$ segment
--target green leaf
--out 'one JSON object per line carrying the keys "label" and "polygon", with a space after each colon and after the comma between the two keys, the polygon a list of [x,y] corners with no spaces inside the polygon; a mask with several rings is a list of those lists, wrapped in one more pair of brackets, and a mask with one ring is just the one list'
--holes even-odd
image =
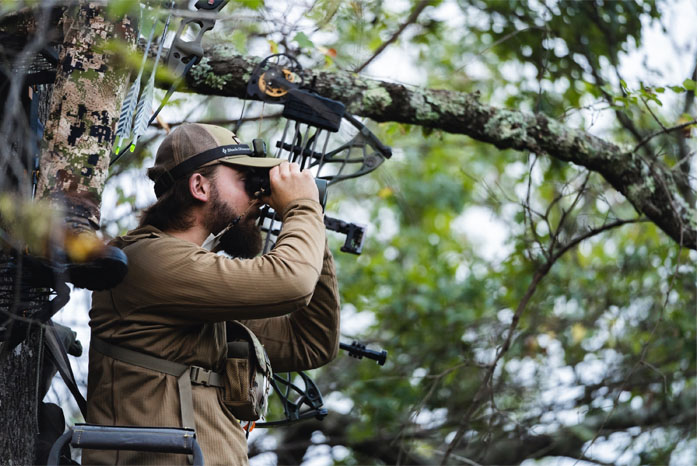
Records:
{"label": "green leaf", "polygon": [[649,98],[650,100],[654,101],[657,105],[662,106],[662,102],[654,95],[651,95],[650,93]]}
{"label": "green leaf", "polygon": [[235,30],[230,36],[229,40],[234,46],[239,53],[245,53],[247,48],[247,37],[246,33],[240,30]]}
{"label": "green leaf", "polygon": [[315,47],[314,43],[310,40],[306,34],[302,32],[299,32],[294,36],[293,41],[295,42],[303,49],[314,49]]}
{"label": "green leaf", "polygon": [[686,79],[683,83],[683,85],[686,90],[696,92],[697,88],[697,82],[694,80],[690,79]]}
{"label": "green leaf", "polygon": [[114,1],[107,2],[107,8],[106,12],[109,17],[113,19],[117,19],[122,17],[128,14],[132,16],[138,17],[140,5],[139,2],[135,2],[131,0],[118,0]]}
{"label": "green leaf", "polygon": [[264,0],[236,0],[237,2],[238,3],[245,7],[252,9],[256,9],[261,8],[264,4]]}

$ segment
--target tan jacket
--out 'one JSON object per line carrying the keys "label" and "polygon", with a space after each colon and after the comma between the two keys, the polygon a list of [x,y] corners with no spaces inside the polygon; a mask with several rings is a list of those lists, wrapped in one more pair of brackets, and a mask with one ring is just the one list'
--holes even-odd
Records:
{"label": "tan jacket", "polygon": [[[252,329],[266,348],[275,371],[304,370],[320,366],[332,360],[337,353],[339,332],[339,303],[333,258],[325,245],[325,232],[320,204],[302,199],[291,204],[283,215],[284,223],[276,245],[268,254],[249,260],[231,259],[214,254],[191,243],[165,234],[152,227],[140,228],[114,241],[129,257],[129,271],[123,282],[108,292],[94,292],[90,319],[91,333],[113,344],[172,361],[222,371],[226,350],[225,320],[239,320]],[[180,427],[180,406],[176,377],[142,368],[109,358],[91,349],[88,382],[88,422],[109,425],[165,426]],[[221,403],[221,388],[192,385],[197,436],[207,464],[247,464],[247,447],[243,428]],[[84,450],[82,464],[187,464],[186,455]]]}

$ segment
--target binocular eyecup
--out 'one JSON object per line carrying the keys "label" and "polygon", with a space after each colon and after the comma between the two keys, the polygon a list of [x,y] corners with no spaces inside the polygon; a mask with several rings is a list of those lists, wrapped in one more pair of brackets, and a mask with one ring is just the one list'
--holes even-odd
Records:
{"label": "binocular eyecup", "polygon": [[[270,194],[271,190],[269,174],[269,168],[251,168],[249,173],[245,181],[245,190],[251,198],[259,199]],[[314,178],[317,187],[319,192],[319,201],[322,207],[325,208],[327,193],[327,181],[322,179]]]}

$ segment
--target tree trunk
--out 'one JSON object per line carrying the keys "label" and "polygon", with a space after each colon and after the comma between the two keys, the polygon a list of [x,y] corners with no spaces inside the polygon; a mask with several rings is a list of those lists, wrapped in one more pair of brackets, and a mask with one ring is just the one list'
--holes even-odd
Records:
{"label": "tree trunk", "polygon": [[130,69],[125,66],[111,66],[111,54],[96,49],[103,41],[117,38],[130,45],[135,45],[134,26],[127,17],[118,23],[110,22],[89,4],[81,3],[76,14],[63,16],[63,46],[59,59],[58,69],[49,117],[46,127],[37,187],[37,198],[78,203],[89,211],[93,223],[99,224],[101,195],[107,175],[114,135],[119,114],[119,107],[128,87]]}
{"label": "tree trunk", "polygon": [[[40,370],[42,354],[41,329],[37,324],[22,329],[22,336],[27,338],[16,347],[6,351],[8,342],[1,342],[0,361],[0,417],[3,423],[3,435],[0,435],[0,465],[18,465],[34,464],[34,448],[37,431],[38,382],[37,377]],[[0,308],[4,311],[19,310],[15,297],[16,287],[15,274],[8,268],[10,257],[2,255],[0,259]],[[23,303],[22,312],[31,313],[40,310],[48,295],[34,292],[36,298],[32,301]]]}
{"label": "tree trunk", "polygon": [[[107,172],[120,103],[126,93],[130,71],[127,67],[109,66],[110,55],[96,46],[105,40],[119,38],[134,46],[136,39],[133,22],[127,17],[118,22],[107,21],[98,10],[85,2],[76,7],[68,9],[61,19],[64,35],[53,90],[45,103],[43,148],[40,164],[36,197],[57,200],[75,199],[90,211],[91,220],[98,221],[100,198]],[[43,383],[40,377],[42,361],[42,323],[31,319],[48,301],[48,290],[27,286],[32,271],[25,269],[20,276],[16,272],[21,265],[10,255],[5,254],[0,257],[0,312],[9,317],[20,315],[26,319],[8,319],[6,327],[14,327],[13,338],[22,342],[15,346],[10,341],[2,342],[0,353],[0,417],[3,421],[5,435],[0,436],[0,464],[34,464],[36,452],[35,438],[38,431],[37,406],[43,396]],[[17,186],[17,192],[24,193],[29,191],[23,186]],[[23,83],[21,92],[28,92],[28,86]],[[27,176],[20,184],[29,182]],[[26,115],[20,115],[25,123]]]}
{"label": "tree trunk", "polygon": [[[32,279],[32,271],[15,256],[0,252],[0,342],[0,417],[4,424],[4,435],[0,435],[0,465],[36,464],[36,439],[38,432],[38,406],[47,387],[45,381],[40,378],[43,362],[43,337],[41,324],[32,317],[44,310],[49,300],[49,289],[28,286]],[[41,86],[41,94],[34,93],[33,97],[39,101],[38,116],[43,124],[47,118],[52,86]],[[10,139],[9,144],[12,148],[10,155],[20,160],[26,147],[22,142]],[[16,191],[20,193],[31,191],[23,186],[16,186]],[[14,136],[19,139],[25,136],[25,131],[18,131]],[[31,183],[28,177],[17,182]],[[22,125],[26,124],[24,107]]]}

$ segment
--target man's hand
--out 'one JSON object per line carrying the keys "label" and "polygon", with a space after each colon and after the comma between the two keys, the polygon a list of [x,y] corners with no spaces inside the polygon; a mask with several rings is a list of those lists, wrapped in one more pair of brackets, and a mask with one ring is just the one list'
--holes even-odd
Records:
{"label": "man's hand", "polygon": [[293,201],[300,199],[306,199],[319,200],[319,193],[312,174],[310,170],[306,169],[302,171],[297,163],[282,162],[281,164],[272,168],[269,173],[270,179],[271,192],[270,196],[264,199],[276,212],[283,212],[287,205]]}

